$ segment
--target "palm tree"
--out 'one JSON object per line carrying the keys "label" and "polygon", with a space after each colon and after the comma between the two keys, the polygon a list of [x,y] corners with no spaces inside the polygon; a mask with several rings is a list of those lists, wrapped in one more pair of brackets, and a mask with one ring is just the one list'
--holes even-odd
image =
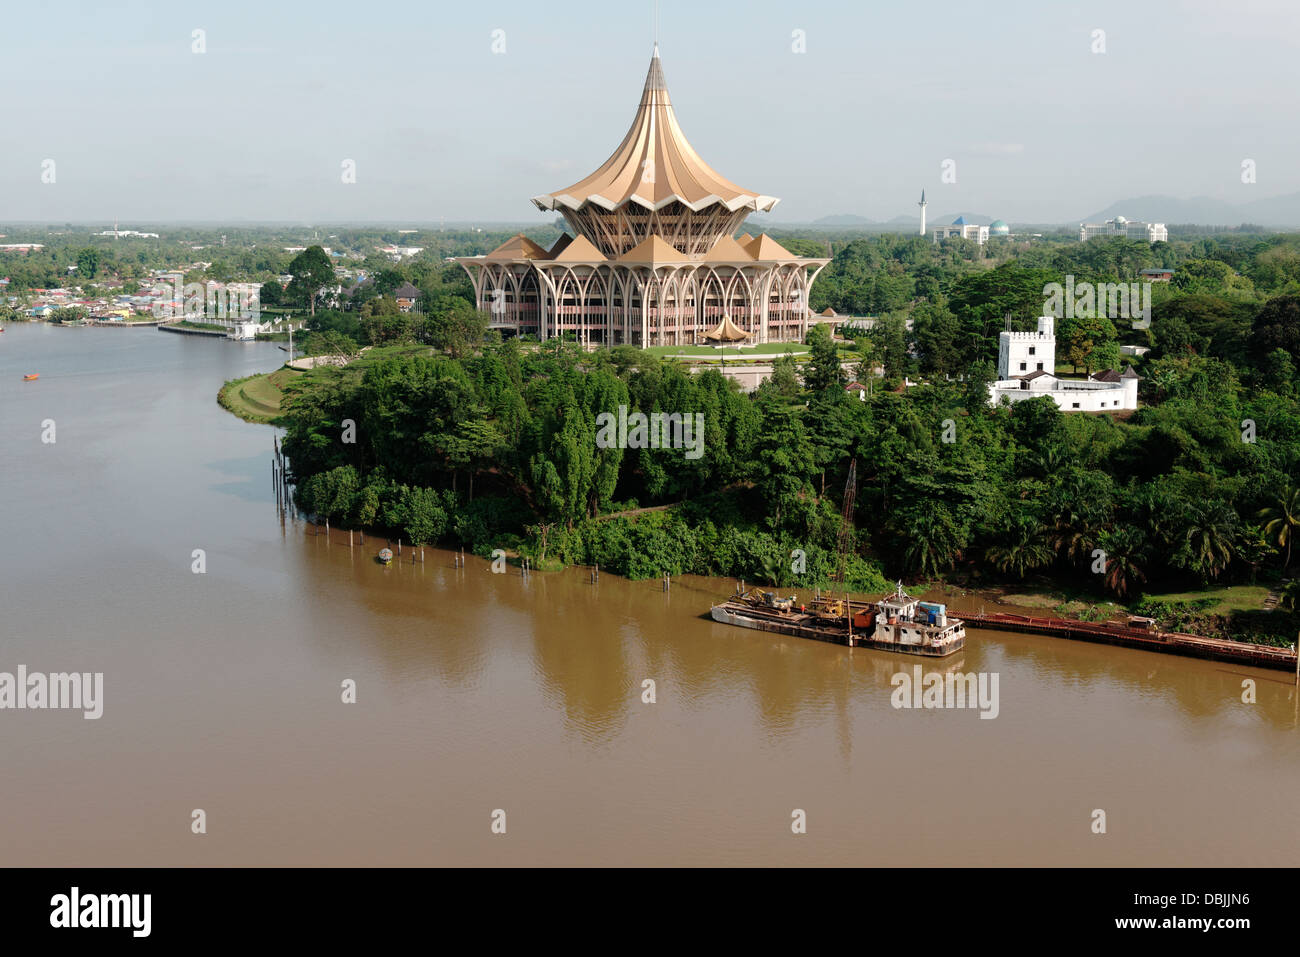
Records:
{"label": "palm tree", "polygon": [[1300,488],[1288,485],[1274,505],[1261,509],[1257,517],[1264,521],[1264,532],[1271,540],[1275,541],[1278,548],[1285,548],[1284,573],[1290,565],[1292,541],[1297,529],[1300,529]]}
{"label": "palm tree", "polygon": [[1013,574],[1019,579],[1023,579],[1028,571],[1045,566],[1052,560],[1053,554],[1040,525],[1027,516],[1021,516],[1004,539],[985,548],[985,559],[1005,574]]}
{"label": "palm tree", "polygon": [[1287,582],[1281,591],[1279,603],[1285,608],[1292,611],[1300,610],[1300,579],[1294,579]]}
{"label": "palm tree", "polygon": [[909,568],[923,577],[937,577],[940,572],[952,566],[961,557],[961,546],[958,531],[948,511],[940,505],[932,509],[914,514],[904,523],[903,536],[907,543],[904,549],[904,557]]}
{"label": "palm tree", "polygon": [[1223,572],[1231,562],[1236,550],[1237,528],[1237,516],[1231,509],[1219,504],[1214,506],[1196,509],[1192,515],[1185,536],[1187,563],[1200,575],[1203,585]]}
{"label": "palm tree", "polygon": [[1245,528],[1240,537],[1237,547],[1238,556],[1250,567],[1250,583],[1255,585],[1258,568],[1271,549],[1268,539],[1262,527],[1257,525],[1250,525]]}
{"label": "palm tree", "polygon": [[1141,565],[1145,562],[1144,549],[1145,544],[1141,532],[1133,528],[1124,528],[1109,533],[1103,538],[1102,547],[1106,555],[1105,585],[1121,599],[1137,584],[1146,580]]}

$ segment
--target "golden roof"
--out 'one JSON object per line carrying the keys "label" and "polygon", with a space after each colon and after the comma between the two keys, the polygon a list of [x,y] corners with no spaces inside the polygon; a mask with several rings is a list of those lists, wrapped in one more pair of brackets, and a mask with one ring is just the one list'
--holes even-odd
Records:
{"label": "golden roof", "polygon": [[724,314],[722,320],[715,327],[704,334],[705,339],[717,341],[739,341],[749,338],[749,334],[735,324],[728,315]]}
{"label": "golden roof", "polygon": [[723,235],[704,256],[704,262],[748,262],[754,259],[750,252],[729,236]]}
{"label": "golden roof", "polygon": [[606,261],[605,257],[596,246],[585,237],[580,235],[575,238],[556,254],[552,256],[552,261],[559,262],[566,262],[585,263]]}
{"label": "golden roof", "polygon": [[687,262],[689,258],[656,234],[652,234],[632,249],[622,255],[617,261],[621,263],[642,264],[653,264],[671,262]]}
{"label": "golden roof", "polygon": [[762,261],[785,260],[794,260],[799,258],[787,250],[765,233],[752,240],[745,248],[755,260]]}
{"label": "golden roof", "polygon": [[544,259],[550,258],[548,251],[532,240],[522,234],[518,234],[487,254],[483,258],[489,260]]}
{"label": "golden roof", "polygon": [[687,141],[679,126],[668,95],[656,44],[638,110],[631,127],[618,149],[598,170],[579,182],[558,192],[536,196],[531,200],[539,209],[554,210],[562,206],[575,210],[590,202],[610,211],[630,201],[648,209],[659,209],[675,201],[696,211],[719,202],[732,211],[743,208],[767,212],[779,201],[773,197],[752,193],[723,178],[703,161]]}

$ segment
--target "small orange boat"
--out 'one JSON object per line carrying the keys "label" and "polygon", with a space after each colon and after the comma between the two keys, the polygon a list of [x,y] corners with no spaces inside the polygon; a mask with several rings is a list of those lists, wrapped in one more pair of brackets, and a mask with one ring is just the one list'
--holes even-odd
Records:
{"label": "small orange boat", "polygon": [[27,381],[35,380],[40,377],[38,373],[34,373],[24,375],[24,380]]}

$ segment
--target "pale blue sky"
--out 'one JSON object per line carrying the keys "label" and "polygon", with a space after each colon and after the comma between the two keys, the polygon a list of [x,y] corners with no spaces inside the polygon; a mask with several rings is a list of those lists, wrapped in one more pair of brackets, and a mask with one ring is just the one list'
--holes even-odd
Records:
{"label": "pale blue sky", "polygon": [[[9,4],[3,18],[5,148],[0,151],[0,221],[219,220],[543,221],[527,198],[568,185],[598,166],[618,144],[635,111],[652,44],[653,2],[300,2],[137,1]],[[1019,221],[1066,221],[1142,194],[1203,195],[1238,203],[1300,190],[1300,129],[1296,124],[1300,4],[1278,0],[891,2],[661,0],[659,37],[665,73],[682,128],[706,161],[744,187],[783,198],[770,219],[801,222],[840,212],[882,219],[914,212],[918,191],[927,188],[933,213],[964,208]],[[1243,158],[1258,162],[1258,184],[1239,181]],[[957,184],[939,182],[944,158],[957,160]],[[356,160],[357,183],[340,183],[342,160]],[[1090,53],[1093,29],[1106,30],[1106,54]],[[206,29],[207,53],[190,52],[195,28]],[[39,182],[44,159],[56,160],[56,183]],[[790,50],[795,29],[806,31],[806,54]],[[505,30],[506,53],[492,54],[494,29]]]}

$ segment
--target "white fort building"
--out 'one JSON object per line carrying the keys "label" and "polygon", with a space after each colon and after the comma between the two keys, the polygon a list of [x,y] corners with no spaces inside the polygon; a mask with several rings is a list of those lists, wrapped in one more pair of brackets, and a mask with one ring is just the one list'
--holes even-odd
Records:
{"label": "white fort building", "polygon": [[1140,378],[1129,365],[1122,374],[1110,369],[1095,373],[1088,379],[1067,379],[1056,376],[1054,318],[1046,316],[1039,318],[1036,331],[1002,331],[999,338],[998,380],[990,385],[990,401],[992,405],[1046,396],[1050,398],[1064,411],[1108,411],[1137,409],[1137,386]]}

